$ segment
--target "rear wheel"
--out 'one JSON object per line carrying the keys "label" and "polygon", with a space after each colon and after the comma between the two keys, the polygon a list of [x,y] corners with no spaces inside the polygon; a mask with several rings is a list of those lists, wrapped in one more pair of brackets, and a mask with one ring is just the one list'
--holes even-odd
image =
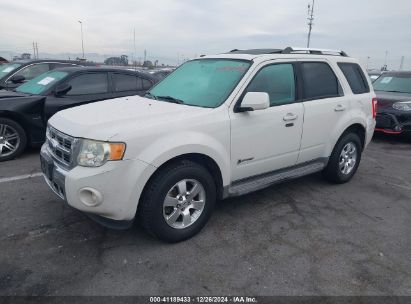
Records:
{"label": "rear wheel", "polygon": [[16,122],[10,119],[6,118],[0,118],[0,162],[9,160],[17,157],[22,154],[27,144],[27,138],[24,129]]}
{"label": "rear wheel", "polygon": [[150,182],[144,192],[139,208],[139,214],[140,220],[144,228],[152,235],[164,241],[171,242],[177,242],[182,241],[191,237],[198,233],[205,225],[210,217],[215,205],[216,197],[216,189],[214,181],[207,169],[191,161],[183,161],[168,165],[160,170]]}
{"label": "rear wheel", "polygon": [[337,183],[344,183],[349,181],[353,176],[358,168],[361,158],[362,146],[361,141],[359,137],[356,133],[345,133],[340,139],[337,143],[332,153],[327,166],[323,172],[324,177],[328,180]]}

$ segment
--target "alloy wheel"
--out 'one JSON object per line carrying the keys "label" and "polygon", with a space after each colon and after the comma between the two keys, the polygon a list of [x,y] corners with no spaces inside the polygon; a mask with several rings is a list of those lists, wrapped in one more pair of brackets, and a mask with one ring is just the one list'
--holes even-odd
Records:
{"label": "alloy wheel", "polygon": [[20,137],[16,129],[15,130],[12,126],[5,124],[0,124],[0,157],[6,157],[13,154],[19,148],[20,142]]}
{"label": "alloy wheel", "polygon": [[163,216],[167,224],[173,228],[178,229],[182,229],[188,227],[197,221],[204,209],[206,201],[206,193],[204,187],[199,181],[192,179],[185,179],[176,183],[168,192],[163,203]]}

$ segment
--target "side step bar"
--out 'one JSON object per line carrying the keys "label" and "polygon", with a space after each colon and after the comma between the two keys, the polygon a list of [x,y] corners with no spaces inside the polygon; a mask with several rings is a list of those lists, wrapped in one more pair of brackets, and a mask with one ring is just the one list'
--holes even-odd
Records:
{"label": "side step bar", "polygon": [[293,179],[321,171],[324,169],[328,162],[328,157],[323,159],[318,159],[318,160],[306,163],[288,168],[279,170],[272,172],[266,173],[248,178],[233,182],[228,188],[225,192],[225,197],[239,196],[268,187],[275,184],[288,180]]}

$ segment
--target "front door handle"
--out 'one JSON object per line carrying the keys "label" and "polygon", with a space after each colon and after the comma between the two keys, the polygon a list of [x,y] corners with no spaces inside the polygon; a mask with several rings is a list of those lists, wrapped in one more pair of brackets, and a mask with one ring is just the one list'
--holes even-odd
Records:
{"label": "front door handle", "polygon": [[287,113],[283,118],[284,121],[292,121],[297,119],[298,117],[298,115],[291,113]]}
{"label": "front door handle", "polygon": [[346,108],[344,105],[340,104],[338,104],[335,108],[334,110],[338,112],[340,111],[344,111]]}

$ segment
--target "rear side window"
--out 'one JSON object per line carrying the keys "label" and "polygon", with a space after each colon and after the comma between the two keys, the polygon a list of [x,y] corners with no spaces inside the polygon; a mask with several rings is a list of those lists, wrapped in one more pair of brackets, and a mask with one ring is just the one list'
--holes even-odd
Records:
{"label": "rear side window", "polygon": [[366,80],[366,78],[362,70],[358,64],[352,63],[338,63],[338,65],[342,71],[350,86],[352,91],[354,94],[358,94],[369,93],[370,89]]}
{"label": "rear side window", "polygon": [[143,90],[143,87],[142,78],[131,75],[125,74],[114,74],[113,77],[114,77],[115,89],[116,92],[133,91],[139,91]]}
{"label": "rear side window", "polygon": [[78,95],[95,94],[108,93],[108,84],[107,73],[91,73],[89,74],[83,74],[73,78],[68,82],[72,87],[70,91],[65,95]]}
{"label": "rear side window", "polygon": [[336,97],[340,96],[340,86],[337,78],[331,68],[327,63],[321,62],[305,62],[301,64],[301,69],[303,77],[303,93],[304,99],[318,99],[325,98]]}
{"label": "rear side window", "polygon": [[264,92],[268,93],[270,100],[270,106],[274,106],[279,105],[290,103],[295,101],[295,81],[293,65],[291,64],[277,64],[271,65],[265,67],[260,70],[251,82],[247,88],[245,92]]}

